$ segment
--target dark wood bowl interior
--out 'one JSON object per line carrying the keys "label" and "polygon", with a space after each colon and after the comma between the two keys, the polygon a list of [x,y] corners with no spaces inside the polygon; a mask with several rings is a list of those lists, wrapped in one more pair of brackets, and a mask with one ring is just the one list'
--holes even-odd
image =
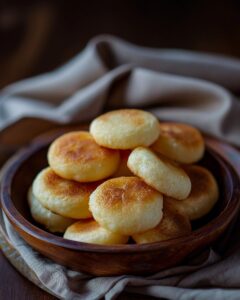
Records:
{"label": "dark wood bowl interior", "polygon": [[167,241],[141,245],[132,244],[117,246],[105,246],[82,243],[66,240],[59,236],[49,233],[36,224],[31,217],[27,201],[27,191],[37,173],[47,165],[46,155],[49,144],[57,135],[53,134],[37,141],[21,151],[11,160],[5,168],[2,181],[1,196],[2,207],[10,222],[23,238],[33,247],[43,254],[57,262],[76,270],[98,275],[135,274],[141,274],[152,273],[176,264],[180,262],[184,259],[216,241],[234,219],[239,209],[239,203],[238,194],[240,185],[238,176],[230,165],[214,151],[208,146],[203,159],[198,163],[206,167],[213,173],[217,180],[220,190],[220,196],[219,200],[212,211],[205,217],[193,223],[193,232],[188,236]]}

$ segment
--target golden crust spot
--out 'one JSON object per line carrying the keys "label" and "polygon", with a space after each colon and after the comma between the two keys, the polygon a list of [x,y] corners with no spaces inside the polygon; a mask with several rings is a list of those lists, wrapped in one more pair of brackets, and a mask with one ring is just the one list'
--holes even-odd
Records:
{"label": "golden crust spot", "polygon": [[175,140],[180,143],[182,143],[190,147],[193,146],[202,145],[203,141],[202,137],[198,130],[192,127],[185,124],[177,123],[169,123],[165,122],[167,123],[160,123],[161,136],[165,137],[169,137]]}
{"label": "golden crust spot", "polygon": [[116,117],[127,120],[126,121],[126,122],[139,126],[143,125],[145,122],[145,120],[144,115],[147,113],[140,110],[134,109],[119,109],[121,110],[113,111],[112,111],[100,116],[99,119],[100,120],[104,122],[107,122],[113,118],[117,118]]}
{"label": "golden crust spot", "polygon": [[158,193],[158,192],[149,186],[142,180],[136,177],[120,177],[111,179],[102,184],[101,189],[101,197],[98,198],[99,204],[107,208],[110,208],[122,206],[127,206],[133,202],[150,202],[155,200],[153,196]]}
{"label": "golden crust spot", "polygon": [[99,185],[99,181],[97,184],[96,182],[92,183],[80,183],[73,181],[64,179],[56,174],[51,168],[48,168],[45,172],[44,177],[43,175],[43,180],[45,187],[52,191],[55,195],[65,195],[67,199],[67,197],[72,197],[80,195],[90,195],[93,190]]}
{"label": "golden crust spot", "polygon": [[54,156],[63,158],[65,162],[74,162],[78,163],[79,162],[86,163],[114,155],[116,154],[116,151],[102,147],[97,144],[89,133],[81,132],[73,132],[63,136],[56,140],[53,144],[53,154]]}
{"label": "golden crust spot", "polygon": [[68,230],[72,233],[75,232],[86,233],[97,230],[100,226],[95,220],[91,219],[92,220],[82,220],[75,223],[71,226],[70,226]]}

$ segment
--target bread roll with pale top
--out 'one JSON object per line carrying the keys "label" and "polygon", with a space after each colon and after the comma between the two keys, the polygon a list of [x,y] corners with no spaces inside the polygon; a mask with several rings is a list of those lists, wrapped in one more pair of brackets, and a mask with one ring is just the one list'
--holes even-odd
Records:
{"label": "bread roll with pale top", "polygon": [[187,198],[191,190],[191,182],[188,176],[184,170],[178,166],[172,163],[164,157],[159,157],[153,153],[150,149],[142,147],[138,147],[132,151],[129,157],[128,162],[128,166],[133,173],[141,178],[148,184],[160,192],[164,194],[175,198],[180,200]]}
{"label": "bread roll with pale top", "polygon": [[64,238],[67,239],[76,241],[81,242],[98,244],[103,245],[110,245],[123,244],[127,243],[128,239],[128,236],[124,236],[120,234],[116,233],[114,233],[105,228],[104,228],[98,224],[95,220],[91,219],[89,220],[82,220],[75,223],[68,227],[64,235]]}
{"label": "bread roll with pale top", "polygon": [[69,180],[62,178],[55,173],[50,167],[48,167],[40,172],[36,177],[33,183],[33,194],[42,205],[53,212],[62,216],[76,219],[87,218],[91,217],[91,213],[89,210],[88,204],[90,195],[95,189],[99,184],[99,182],[91,183],[81,183],[74,181]]}
{"label": "bread roll with pale top", "polygon": [[132,237],[136,243],[140,244],[147,243],[158,242],[167,240],[180,237],[187,235],[191,232],[191,224],[187,216],[181,213],[173,207],[172,208],[171,203],[164,199],[163,206],[163,217],[159,224],[156,227],[145,232],[133,235]]}
{"label": "bread roll with pale top", "polygon": [[192,187],[190,195],[185,199],[181,201],[172,198],[168,198],[168,200],[172,206],[178,209],[183,213],[188,216],[190,220],[194,220],[198,219],[202,217],[211,211],[217,201],[219,196],[219,192],[217,183],[213,175],[207,169],[200,166],[192,165],[183,167],[190,178],[192,183]]}
{"label": "bread roll with pale top", "polygon": [[192,163],[196,162],[201,159],[204,153],[205,147],[203,138],[200,132],[195,128],[189,125],[177,123],[169,123],[160,123],[159,125],[161,133],[158,138],[155,142],[151,147],[155,152],[163,155],[171,159],[181,163]]}
{"label": "bread roll with pale top", "polygon": [[60,176],[64,178],[81,182],[91,182],[106,178],[113,174],[117,170],[119,163],[119,151],[108,149],[100,146],[96,143],[91,135],[87,132],[81,131],[70,132],[63,135],[56,139],[51,145],[48,152],[48,162],[52,169]]}
{"label": "bread roll with pale top", "polygon": [[90,196],[89,206],[95,220],[102,226],[113,232],[114,232],[124,235],[130,235],[136,233],[145,231],[156,226],[160,221],[162,217],[162,202],[163,196],[154,189],[149,186],[142,180],[136,177],[120,177],[116,178],[110,179],[100,185]]}
{"label": "bread roll with pale top", "polygon": [[28,194],[28,201],[30,209],[31,214],[34,220],[45,227],[49,231],[55,233],[53,232],[63,233],[66,229],[68,227],[73,223],[76,221],[73,219],[64,217],[60,215],[54,213],[43,206],[40,201],[39,202],[35,196],[34,196],[32,192],[32,188],[30,188]]}
{"label": "bread roll with pale top", "polygon": [[133,149],[139,146],[148,146],[152,144],[158,138],[160,131],[157,118],[150,113],[142,110],[132,109],[119,109],[121,110],[111,111],[102,115],[93,120],[90,126],[90,132],[93,136],[95,140],[98,144],[109,148],[116,149]]}

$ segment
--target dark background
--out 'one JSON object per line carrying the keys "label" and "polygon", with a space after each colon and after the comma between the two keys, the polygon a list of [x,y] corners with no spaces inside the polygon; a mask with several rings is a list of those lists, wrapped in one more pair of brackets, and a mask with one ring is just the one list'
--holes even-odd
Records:
{"label": "dark background", "polygon": [[91,37],[103,33],[107,33],[115,35],[137,44],[150,47],[173,48],[181,48],[223,54],[240,57],[240,0],[220,1],[210,0],[206,1],[188,0],[131,0],[127,1],[111,0],[94,1],[90,0],[66,1],[22,1],[0,0],[0,88],[13,81],[51,70],[63,63],[80,51]]}

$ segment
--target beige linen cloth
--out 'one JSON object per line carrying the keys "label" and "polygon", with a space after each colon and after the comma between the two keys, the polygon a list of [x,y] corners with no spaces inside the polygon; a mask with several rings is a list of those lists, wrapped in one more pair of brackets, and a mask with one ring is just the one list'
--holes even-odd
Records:
{"label": "beige linen cloth", "polygon": [[[240,102],[235,98],[240,92],[240,60],[232,58],[172,49],[157,50],[138,47],[111,36],[99,36],[90,41],[84,50],[68,63],[53,72],[18,82],[2,90],[0,97],[0,126],[2,130],[0,134],[0,150],[6,157],[29,139],[47,128],[49,124],[64,123],[89,120],[105,110],[126,107],[140,107],[152,111],[162,120],[174,120],[190,123],[208,133],[240,146]],[[5,216],[1,213],[0,224],[9,242],[15,249],[8,248],[7,243],[3,245],[6,252],[10,252],[10,256],[18,268],[21,264],[21,272],[41,287],[61,299],[82,299],[89,300],[105,298],[114,299],[123,292],[142,294],[168,299],[240,299],[240,238],[236,230],[225,253],[209,249],[200,256],[183,265],[160,272],[151,276],[134,276],[94,277],[69,270],[52,262],[33,250],[21,239],[8,222]],[[24,131],[24,139],[20,139]],[[37,120],[38,126],[34,125]]]}

